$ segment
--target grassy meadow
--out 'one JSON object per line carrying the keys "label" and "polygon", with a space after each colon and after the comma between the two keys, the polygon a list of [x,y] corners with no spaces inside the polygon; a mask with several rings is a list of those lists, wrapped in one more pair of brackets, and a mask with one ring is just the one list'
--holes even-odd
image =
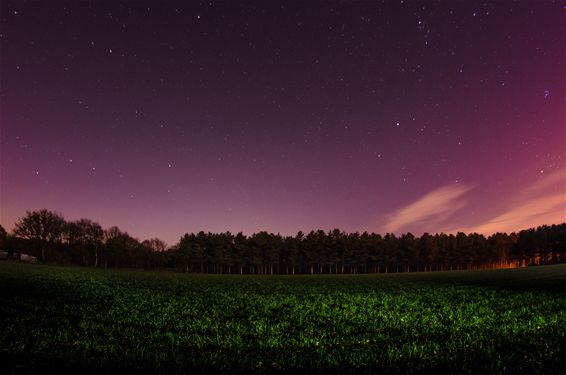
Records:
{"label": "grassy meadow", "polygon": [[117,271],[0,262],[0,373],[66,372],[97,373],[107,370],[140,373],[195,373],[217,371],[244,372],[318,372],[339,371],[343,373],[409,373],[442,371],[454,373],[564,373],[566,366],[566,264],[521,269],[377,275],[301,276],[241,276],[181,274],[165,272]]}

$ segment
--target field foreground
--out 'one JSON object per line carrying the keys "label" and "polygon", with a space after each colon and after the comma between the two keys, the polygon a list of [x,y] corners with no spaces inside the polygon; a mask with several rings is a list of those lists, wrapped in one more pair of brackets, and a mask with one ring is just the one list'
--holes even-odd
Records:
{"label": "field foreground", "polygon": [[198,275],[132,271],[117,271],[18,264],[4,261],[0,265],[0,373],[61,372],[99,372],[110,369],[126,372],[179,373],[221,371],[271,372],[276,371],[303,371],[326,372],[330,369],[350,373],[447,371],[453,373],[564,373],[566,363],[566,265],[560,265],[509,270],[380,275],[328,276],[238,276]]}

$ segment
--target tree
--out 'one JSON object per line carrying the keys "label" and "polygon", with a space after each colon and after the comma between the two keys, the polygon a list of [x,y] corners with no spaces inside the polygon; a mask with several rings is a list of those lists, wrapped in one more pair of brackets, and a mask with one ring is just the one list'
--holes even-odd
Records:
{"label": "tree", "polygon": [[337,228],[328,232],[327,239],[327,246],[324,250],[327,254],[326,260],[329,267],[329,273],[337,273],[340,268],[343,274],[344,268],[344,255],[346,248],[345,244],[346,242],[346,235]]}
{"label": "tree", "polygon": [[326,234],[323,230],[318,230],[316,231],[312,230],[307,235],[302,242],[302,247],[304,250],[309,269],[310,274],[318,273],[322,273],[322,265],[327,263],[327,255],[325,251],[327,247],[328,241]]}
{"label": "tree", "polygon": [[365,262],[370,272],[374,272],[378,273],[384,271],[386,265],[385,261],[386,259],[385,247],[383,239],[381,235],[373,233],[371,234],[364,232],[362,235],[362,243],[364,243],[367,248],[367,256]]}
{"label": "tree", "polygon": [[396,262],[404,272],[408,272],[410,270],[410,266],[418,263],[418,248],[416,239],[412,233],[408,232],[409,233],[404,234],[398,239],[400,251],[397,254]]}
{"label": "tree", "polygon": [[556,264],[562,256],[566,246],[566,224],[562,224],[560,225],[553,225],[548,228],[549,233],[548,238],[548,242],[551,250],[552,256],[552,263]]}
{"label": "tree", "polygon": [[20,237],[36,241],[41,246],[41,257],[42,261],[45,261],[45,250],[47,245],[62,241],[61,240],[64,232],[66,222],[61,214],[53,212],[43,209],[43,210],[31,212],[27,211],[25,216],[21,218],[15,223],[14,234]]}
{"label": "tree", "polygon": [[291,263],[292,270],[292,274],[295,274],[296,268],[301,266],[305,261],[305,256],[301,246],[304,239],[304,234],[302,231],[298,231],[295,237],[289,238],[289,260]]}
{"label": "tree", "polygon": [[495,233],[488,238],[487,248],[483,255],[482,261],[489,264],[492,263],[507,262],[509,255],[511,251],[511,243],[509,237],[506,233]]}
{"label": "tree", "polygon": [[7,244],[8,236],[6,231],[0,224],[0,249],[3,249]]}
{"label": "tree", "polygon": [[83,218],[77,221],[68,223],[66,227],[67,235],[69,243],[74,247],[85,249],[88,253],[92,252],[94,255],[94,259],[93,263],[94,267],[98,267],[99,257],[99,249],[102,244],[104,236],[104,232],[102,228],[99,224],[88,219]]}
{"label": "tree", "polygon": [[148,247],[149,248],[153,251],[157,252],[161,252],[166,250],[167,246],[166,242],[158,238],[152,238],[148,240],[144,240],[142,243],[143,245]]}
{"label": "tree", "polygon": [[245,254],[246,254],[248,246],[248,242],[246,237],[241,231],[233,238],[233,255],[235,259],[236,263],[238,263],[239,273],[243,275],[244,269],[244,265],[246,262]]}
{"label": "tree", "polygon": [[428,266],[430,271],[431,264],[436,255],[438,251],[438,246],[435,238],[427,233],[424,233],[421,237],[418,242],[419,252],[418,250],[419,258],[420,262],[424,265],[424,269],[426,272]]}
{"label": "tree", "polygon": [[[401,250],[399,245],[399,241],[396,236],[392,233],[386,233],[383,239],[383,243],[381,259],[384,264],[385,272],[386,274],[390,268],[391,263],[395,264],[398,260],[401,254]],[[397,269],[394,270],[397,271]]]}
{"label": "tree", "polygon": [[114,226],[105,231],[105,248],[107,253],[105,259],[105,264],[107,267],[109,259],[115,267],[128,266],[140,266],[144,264],[145,256],[143,253],[143,248],[137,239],[133,238],[126,232],[122,232],[118,227]]}

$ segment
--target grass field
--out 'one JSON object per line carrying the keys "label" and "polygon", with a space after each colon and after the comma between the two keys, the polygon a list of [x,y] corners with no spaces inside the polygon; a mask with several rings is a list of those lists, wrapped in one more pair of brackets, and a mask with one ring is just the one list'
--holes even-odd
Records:
{"label": "grass field", "polygon": [[22,264],[2,262],[0,266],[0,372],[15,373],[76,371],[97,373],[109,369],[131,372],[172,373],[207,372],[214,370],[266,372],[281,371],[301,371],[354,373],[431,372],[441,370],[453,373],[564,373],[566,366],[566,265],[561,265],[508,270],[406,274],[338,276],[236,276],[198,275],[135,271],[115,271]]}

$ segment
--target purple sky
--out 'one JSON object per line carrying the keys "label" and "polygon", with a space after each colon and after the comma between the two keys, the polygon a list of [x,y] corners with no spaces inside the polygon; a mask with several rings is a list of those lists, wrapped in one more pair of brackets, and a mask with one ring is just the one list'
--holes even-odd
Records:
{"label": "purple sky", "polygon": [[1,156],[0,224],[9,230],[27,210],[48,209],[62,213],[68,221],[86,216],[106,227],[115,225],[141,239],[158,236],[173,245],[184,232],[209,231],[256,232],[262,230],[290,234],[313,229],[404,233],[475,231],[486,234],[565,222],[565,81],[566,12],[564,1],[430,2],[259,2],[255,3],[113,2],[0,2]]}

